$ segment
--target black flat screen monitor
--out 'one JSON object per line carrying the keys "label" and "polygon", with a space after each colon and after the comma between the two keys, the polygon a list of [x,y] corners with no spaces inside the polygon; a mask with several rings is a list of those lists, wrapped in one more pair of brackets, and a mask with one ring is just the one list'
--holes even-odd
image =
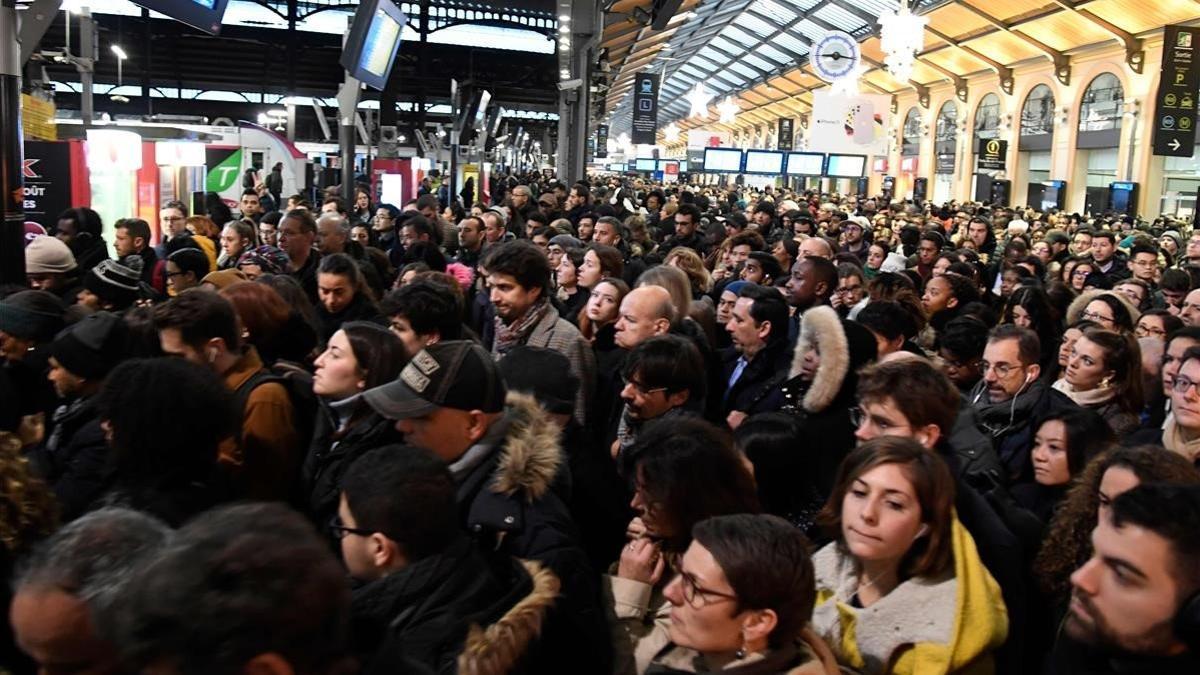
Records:
{"label": "black flat screen monitor", "polygon": [[383,90],[389,77],[401,43],[403,29],[407,21],[406,17],[392,0],[364,0],[357,9],[342,52],[341,64],[352,77],[378,90]]}
{"label": "black flat screen monitor", "polygon": [[704,172],[711,173],[740,173],[742,169],[742,151],[738,149],[716,148],[704,148]]}
{"label": "black flat screen monitor", "polygon": [[133,0],[136,4],[191,26],[206,33],[213,35],[219,34],[224,13],[228,4],[228,0]]}
{"label": "black flat screen monitor", "polygon": [[825,153],[791,152],[787,156],[786,174],[794,176],[824,176]]}
{"label": "black flat screen monitor", "polygon": [[747,150],[745,154],[744,172],[749,174],[782,175],[784,166],[785,153],[776,151],[758,150]]}
{"label": "black flat screen monitor", "polygon": [[829,154],[826,166],[826,175],[833,178],[859,178],[863,176],[867,159],[865,155],[853,155]]}
{"label": "black flat screen monitor", "polygon": [[652,172],[657,170],[657,160],[650,158],[639,158],[635,160],[635,168],[634,170],[642,172]]}

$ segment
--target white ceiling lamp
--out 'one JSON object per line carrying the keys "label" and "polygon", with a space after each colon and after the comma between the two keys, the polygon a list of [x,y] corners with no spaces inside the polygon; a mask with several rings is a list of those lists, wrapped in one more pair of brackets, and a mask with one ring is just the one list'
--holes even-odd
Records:
{"label": "white ceiling lamp", "polygon": [[689,117],[707,118],[708,114],[708,104],[714,96],[706,90],[703,84],[698,82],[693,90],[688,94],[687,99],[690,104],[690,108]]}
{"label": "white ceiling lamp", "polygon": [[885,62],[888,72],[900,82],[906,82],[910,79],[915,61],[915,53],[924,46],[924,29],[928,19],[923,16],[913,15],[909,9],[907,0],[902,0],[899,10],[894,13],[881,14],[879,21],[881,28],[880,46],[885,54]]}
{"label": "white ceiling lamp", "polygon": [[735,122],[737,113],[740,112],[740,108],[731,97],[726,97],[717,107],[719,115],[719,122],[727,124]]}
{"label": "white ceiling lamp", "polygon": [[673,121],[664,128],[664,138],[668,143],[677,141],[680,135],[680,129]]}

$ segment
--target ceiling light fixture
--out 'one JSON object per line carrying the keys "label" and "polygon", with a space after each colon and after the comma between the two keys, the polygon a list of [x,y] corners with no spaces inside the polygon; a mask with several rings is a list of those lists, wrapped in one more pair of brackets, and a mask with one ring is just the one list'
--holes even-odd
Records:
{"label": "ceiling light fixture", "polygon": [[690,108],[689,117],[707,118],[708,114],[707,108],[709,103],[714,96],[706,90],[703,84],[698,82],[693,90],[688,94],[687,99],[690,104]]}
{"label": "ceiling light fixture", "polygon": [[717,107],[720,117],[719,119],[721,123],[731,123],[735,121],[737,113],[740,112],[740,108],[734,100],[730,97],[726,97]]}
{"label": "ceiling light fixture", "polygon": [[910,79],[915,61],[915,53],[923,47],[924,39],[924,29],[928,19],[911,13],[907,0],[903,0],[897,12],[882,14],[878,22],[881,26],[880,45],[885,55],[885,62],[888,72],[900,82],[906,82]]}

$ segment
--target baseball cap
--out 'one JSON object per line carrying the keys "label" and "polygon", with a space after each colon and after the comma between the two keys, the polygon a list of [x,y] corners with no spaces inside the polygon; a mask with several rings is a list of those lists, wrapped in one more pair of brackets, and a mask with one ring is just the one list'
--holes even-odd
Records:
{"label": "baseball cap", "polygon": [[506,390],[497,365],[489,353],[476,343],[468,340],[456,340],[432,344],[419,351],[402,370],[397,380],[366,391],[363,399],[378,413],[386,418],[396,420],[422,416],[444,407],[462,410],[479,410],[489,414],[503,411]]}

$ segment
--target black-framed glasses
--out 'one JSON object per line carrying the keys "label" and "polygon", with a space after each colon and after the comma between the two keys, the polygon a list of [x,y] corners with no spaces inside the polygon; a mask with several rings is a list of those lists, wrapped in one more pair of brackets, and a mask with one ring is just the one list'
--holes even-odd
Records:
{"label": "black-framed glasses", "polygon": [[374,533],[373,531],[357,528],[346,527],[342,523],[339,516],[335,515],[329,520],[328,527],[330,532],[336,539],[340,540],[349,534],[354,534],[362,536],[368,536]]}
{"label": "black-framed glasses", "polygon": [[[681,583],[683,598],[688,604],[697,609],[712,604],[717,600],[738,601],[737,595],[705,588],[701,586],[694,576],[682,570],[680,561],[675,556],[668,556],[668,563],[673,572],[677,575]],[[698,598],[702,600],[698,603],[696,602]]]}
{"label": "black-framed glasses", "polygon": [[1200,394],[1200,383],[1181,377],[1177,375],[1172,384],[1173,391],[1180,394],[1185,394],[1190,389],[1195,388],[1198,394]]}

